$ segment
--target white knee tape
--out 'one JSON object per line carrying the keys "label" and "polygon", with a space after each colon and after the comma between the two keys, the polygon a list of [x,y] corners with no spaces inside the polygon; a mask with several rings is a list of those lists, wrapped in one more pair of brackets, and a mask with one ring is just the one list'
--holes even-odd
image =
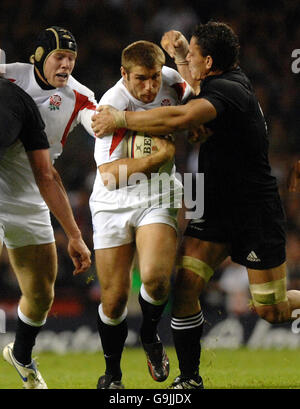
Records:
{"label": "white knee tape", "polygon": [[183,256],[179,262],[178,266],[177,264],[177,269],[184,268],[193,272],[203,278],[205,282],[208,282],[211,277],[214,273],[214,271],[209,265],[202,261],[194,257],[187,256]]}

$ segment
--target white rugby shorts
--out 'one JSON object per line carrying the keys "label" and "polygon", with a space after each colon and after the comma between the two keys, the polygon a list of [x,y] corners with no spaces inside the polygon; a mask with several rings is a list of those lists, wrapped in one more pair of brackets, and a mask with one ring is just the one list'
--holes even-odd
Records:
{"label": "white rugby shorts", "polygon": [[93,205],[91,205],[91,209],[93,225],[93,233],[94,249],[102,249],[116,247],[130,243],[134,241],[137,228],[146,225],[158,223],[161,223],[169,225],[177,231],[177,215],[178,209],[156,208],[117,209],[112,211],[101,211],[93,210]]}
{"label": "white rugby shorts", "polygon": [[51,243],[55,241],[49,210],[45,208],[41,209],[35,206],[30,207],[18,206],[7,206],[4,211],[4,206],[0,202],[0,239],[5,243],[6,247],[11,249],[18,248],[30,245],[37,245]]}

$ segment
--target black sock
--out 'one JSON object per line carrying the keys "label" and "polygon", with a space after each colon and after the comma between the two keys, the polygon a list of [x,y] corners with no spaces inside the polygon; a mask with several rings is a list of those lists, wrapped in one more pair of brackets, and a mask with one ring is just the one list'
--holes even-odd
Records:
{"label": "black sock", "polygon": [[155,305],[150,303],[143,299],[143,298],[139,292],[139,302],[142,310],[143,318],[142,325],[140,331],[141,341],[144,343],[152,343],[157,341],[157,327],[163,312],[168,301],[160,305]]}
{"label": "black sock", "polygon": [[31,363],[32,359],[32,351],[37,336],[42,327],[43,326],[32,326],[25,323],[18,317],[16,333],[13,349],[13,354],[17,361],[23,364],[23,365],[27,365]]}
{"label": "black sock", "polygon": [[202,311],[192,316],[177,318],[172,316],[171,323],[171,328],[172,330],[174,343],[182,377],[190,378],[198,375],[199,373],[200,358],[201,352],[201,346],[200,342],[203,330],[203,323],[204,321]]}
{"label": "black sock", "polygon": [[119,325],[108,325],[104,323],[101,319],[98,314],[97,324],[100,337],[104,354],[106,365],[106,369],[105,374],[113,375],[113,380],[117,381],[121,380],[122,374],[120,364],[122,353],[127,336],[128,332],[127,321],[125,318]]}

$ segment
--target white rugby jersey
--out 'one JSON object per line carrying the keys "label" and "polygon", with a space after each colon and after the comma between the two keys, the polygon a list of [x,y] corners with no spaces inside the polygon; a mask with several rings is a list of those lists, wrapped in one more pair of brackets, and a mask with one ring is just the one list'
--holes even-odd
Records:
{"label": "white rugby jersey", "polygon": [[[50,154],[53,161],[62,153],[63,146],[66,142],[68,135],[77,124],[81,123],[90,135],[95,136],[91,127],[91,117],[95,112],[97,104],[93,92],[89,89],[70,76],[66,87],[48,90],[44,90],[40,87],[35,79],[34,72],[34,68],[33,64],[17,63],[10,64],[0,64],[0,72],[6,78],[12,81],[19,86],[31,96],[37,105],[45,124],[45,131],[47,135],[50,147]],[[4,203],[11,203],[22,202],[23,205],[30,205],[35,204],[42,207],[46,206],[40,194],[35,182],[31,167],[24,149],[18,141],[15,145],[9,148],[0,162],[0,201]]]}
{"label": "white rugby jersey", "polygon": [[[119,110],[138,111],[148,110],[162,106],[174,105],[178,105],[187,101],[193,94],[192,88],[187,84],[177,71],[171,68],[164,66],[162,69],[162,80],[161,87],[154,101],[150,103],[144,103],[132,96],[126,87],[122,78],[110,89],[101,98],[99,105],[111,105]],[[152,192],[149,198],[148,182],[120,188],[115,190],[108,190],[104,185],[98,168],[90,203],[93,208],[99,210],[105,210],[132,207],[148,207],[150,198],[151,206],[155,207],[163,198],[163,203],[168,203],[168,198],[170,194],[170,189],[159,194]],[[94,155],[97,167],[105,163],[128,157],[127,146],[128,138],[124,129],[119,129],[113,134],[100,138],[96,138]],[[171,193],[178,197],[179,191],[181,196],[182,184],[175,176],[175,167],[174,165],[171,175],[174,186]],[[181,206],[177,202],[177,207]]]}

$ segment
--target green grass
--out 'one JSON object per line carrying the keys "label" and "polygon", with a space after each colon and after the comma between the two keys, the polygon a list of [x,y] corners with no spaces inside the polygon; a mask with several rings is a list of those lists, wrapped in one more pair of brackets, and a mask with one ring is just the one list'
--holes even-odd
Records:
{"label": "green grass", "polygon": [[[300,350],[251,350],[244,348],[236,350],[204,350],[202,355],[201,374],[207,389],[290,389],[300,389],[300,384],[299,370],[300,366]],[[104,371],[103,358],[102,353],[72,353],[65,355],[60,355],[52,353],[40,353],[38,357],[39,367],[50,389],[94,389],[98,378]],[[169,347],[167,350],[171,364],[170,378],[162,383],[157,383],[152,380],[148,372],[143,350],[127,348],[124,352],[122,361],[123,381],[127,389],[165,389],[178,373],[178,365],[174,349]],[[1,359],[0,364],[0,389],[18,389],[22,386],[17,374],[13,368]]]}

